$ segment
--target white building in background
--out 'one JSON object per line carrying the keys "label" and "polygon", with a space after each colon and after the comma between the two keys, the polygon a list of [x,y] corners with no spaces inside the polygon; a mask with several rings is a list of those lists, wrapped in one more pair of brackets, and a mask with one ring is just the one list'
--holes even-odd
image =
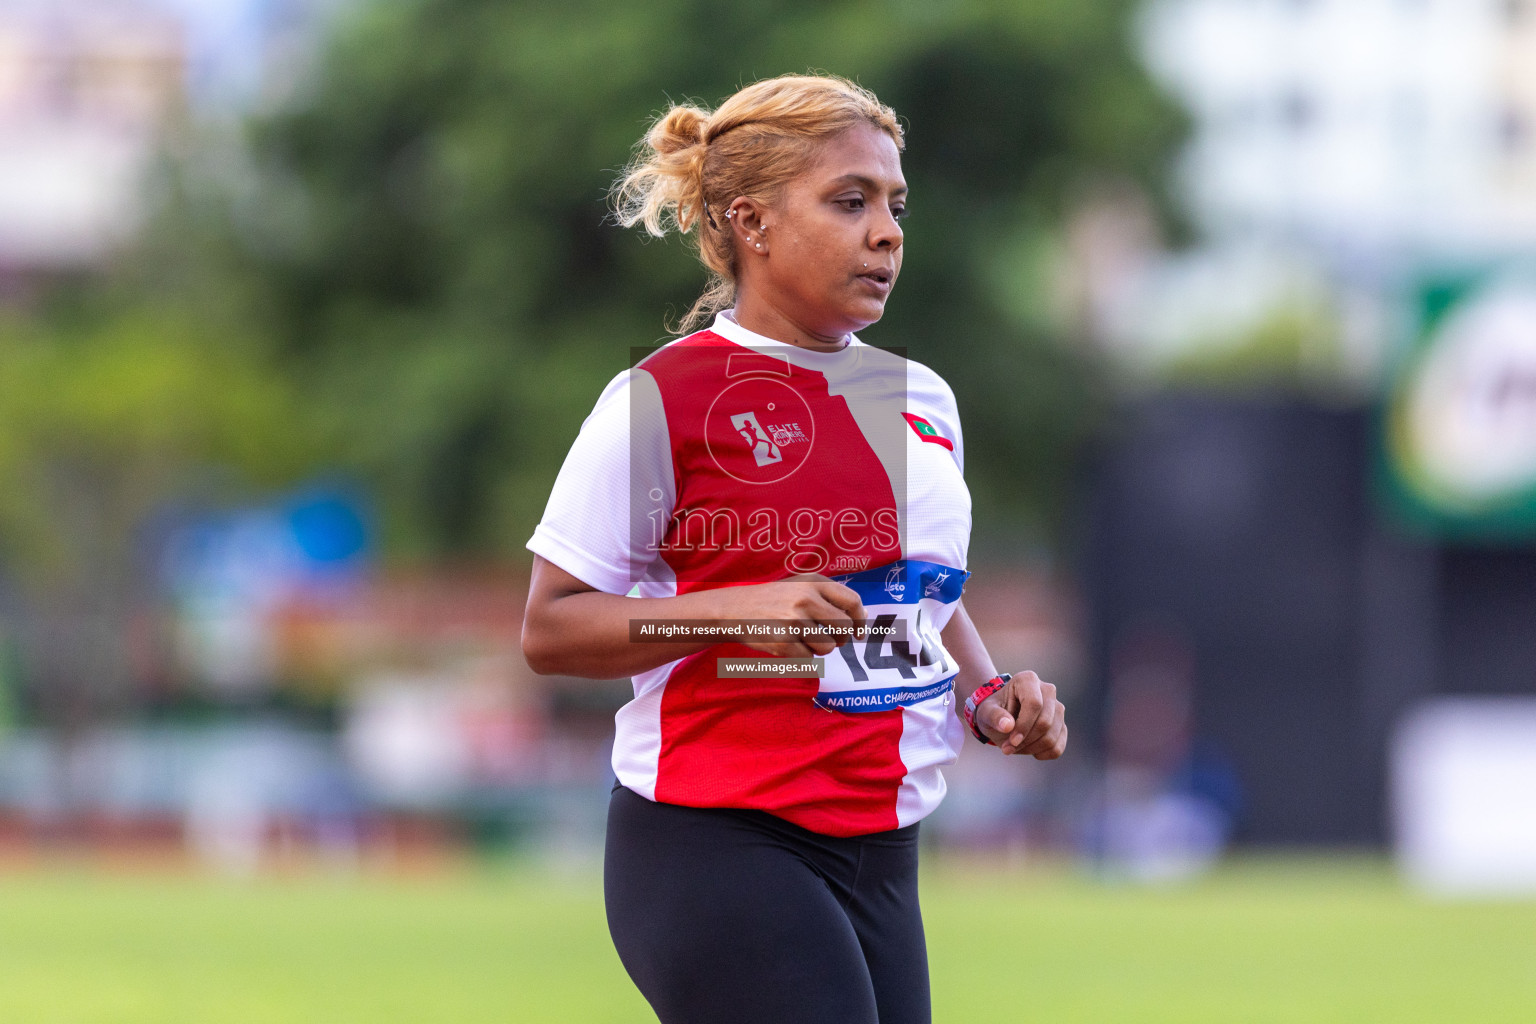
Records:
{"label": "white building in background", "polygon": [[1178,167],[1182,199],[1204,236],[1201,248],[1169,256],[1144,248],[1141,261],[1118,256],[1118,274],[1094,275],[1091,252],[1086,277],[1098,335],[1130,364],[1156,368],[1178,358],[1254,338],[1262,325],[1301,324],[1312,348],[1304,357],[1317,374],[1368,388],[1379,382],[1401,332],[1398,287],[1424,267],[1461,265],[1536,250],[1536,0],[1145,0],[1138,27],[1143,60],[1152,74],[1189,112],[1193,130]]}
{"label": "white building in background", "polygon": [[340,0],[0,0],[0,296],[7,282],[97,263],[137,229],[144,215],[144,176],[164,139],[190,117],[235,113],[285,91],[321,16],[340,6]]}
{"label": "white building in background", "polygon": [[1478,257],[1536,245],[1536,3],[1531,0],[1153,0],[1143,9],[1142,36],[1148,66],[1194,116],[1194,135],[1181,169],[1190,207],[1213,238],[1252,234],[1301,244],[1336,259],[1393,265],[1400,259]]}
{"label": "white building in background", "polygon": [[90,263],[135,228],[140,211],[136,196],[140,177],[163,125],[180,115],[185,103],[186,36],[182,23],[136,0],[73,0],[69,4],[7,1],[0,3],[0,273],[48,270]]}

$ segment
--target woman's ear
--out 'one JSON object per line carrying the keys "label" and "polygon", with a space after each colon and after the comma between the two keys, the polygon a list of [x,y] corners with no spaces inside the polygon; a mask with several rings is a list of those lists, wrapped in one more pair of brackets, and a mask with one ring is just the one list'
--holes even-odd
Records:
{"label": "woman's ear", "polygon": [[770,225],[766,221],[767,209],[752,199],[738,197],[727,210],[726,216],[739,250],[749,255],[755,254],[766,255],[768,251],[768,229]]}

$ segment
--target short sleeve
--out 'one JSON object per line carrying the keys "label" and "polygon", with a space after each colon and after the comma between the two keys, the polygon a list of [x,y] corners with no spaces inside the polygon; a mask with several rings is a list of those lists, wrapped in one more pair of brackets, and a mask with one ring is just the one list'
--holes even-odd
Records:
{"label": "short sleeve", "polygon": [[601,592],[627,594],[653,564],[676,500],[670,441],[660,394],[654,378],[643,369],[629,369],[618,375],[607,385],[583,425],[560,470],[542,518],[526,547]]}
{"label": "short sleeve", "polygon": [[942,381],[947,401],[948,415],[950,422],[954,458],[963,478],[964,470],[964,446],[962,425],[958,410],[958,405],[954,393],[947,383]]}
{"label": "short sleeve", "polygon": [[908,404],[927,413],[940,434],[951,441],[953,458],[962,475],[964,471],[964,442],[957,402],[953,390],[942,377],[926,365],[912,361],[908,368]]}

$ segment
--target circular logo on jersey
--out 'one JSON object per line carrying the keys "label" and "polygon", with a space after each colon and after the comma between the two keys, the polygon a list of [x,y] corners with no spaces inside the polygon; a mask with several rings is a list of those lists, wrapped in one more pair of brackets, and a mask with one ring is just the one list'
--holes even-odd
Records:
{"label": "circular logo on jersey", "polygon": [[808,403],[794,388],[780,380],[756,376],[732,384],[719,393],[705,417],[705,441],[715,464],[730,477],[749,484],[769,484],[785,479],[801,467],[809,455],[814,439],[814,420]]}

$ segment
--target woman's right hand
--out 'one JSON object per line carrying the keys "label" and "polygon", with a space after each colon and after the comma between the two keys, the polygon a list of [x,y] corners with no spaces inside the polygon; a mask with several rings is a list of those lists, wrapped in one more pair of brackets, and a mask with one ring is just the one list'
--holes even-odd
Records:
{"label": "woman's right hand", "polygon": [[738,642],[765,654],[786,657],[824,656],[855,636],[847,629],[862,630],[866,624],[865,610],[856,591],[819,574],[808,573],[770,583],[719,588],[711,593],[718,596],[714,618],[732,621],[768,621],[790,623],[800,630],[808,630],[817,625],[841,627],[835,636],[802,638],[792,641],[744,638]]}

